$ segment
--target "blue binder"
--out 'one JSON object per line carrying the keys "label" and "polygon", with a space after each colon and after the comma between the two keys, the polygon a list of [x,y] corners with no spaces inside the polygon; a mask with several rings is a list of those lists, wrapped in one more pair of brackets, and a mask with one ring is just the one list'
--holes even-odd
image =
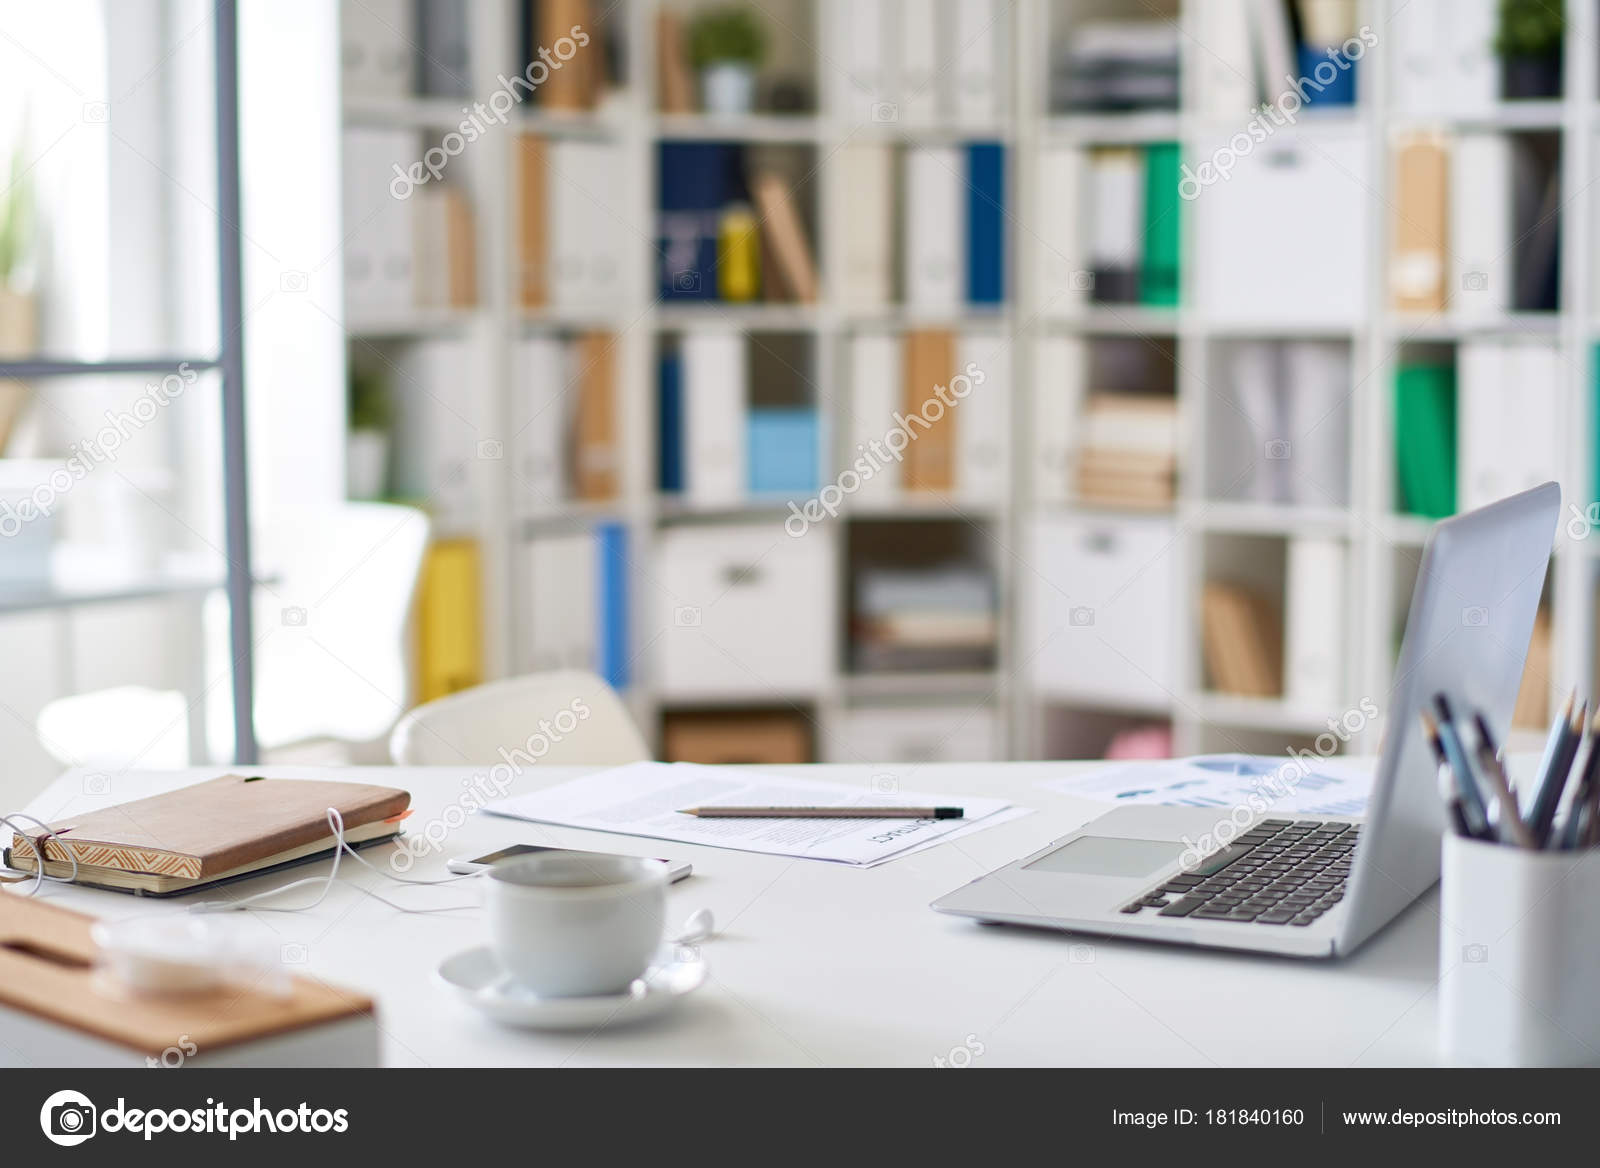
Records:
{"label": "blue binder", "polygon": [[595,536],[598,565],[597,644],[595,658],[597,671],[608,684],[619,691],[626,688],[630,679],[630,668],[627,573],[628,563],[626,527],[618,522],[596,525]]}
{"label": "blue binder", "polygon": [[728,203],[744,198],[740,146],[730,142],[667,142],[658,147],[658,251],[660,296],[667,300],[711,300],[717,297],[716,262],[717,233],[720,214]]}
{"label": "blue binder", "polygon": [[658,377],[658,485],[663,492],[682,492],[684,484],[682,453],[683,436],[682,429],[682,375],[681,360],[678,354],[669,352],[660,357]]}
{"label": "blue binder", "polygon": [[1005,149],[999,142],[970,143],[967,149],[968,192],[967,197],[967,298],[970,303],[982,305],[999,305],[1004,301],[1005,271]]}

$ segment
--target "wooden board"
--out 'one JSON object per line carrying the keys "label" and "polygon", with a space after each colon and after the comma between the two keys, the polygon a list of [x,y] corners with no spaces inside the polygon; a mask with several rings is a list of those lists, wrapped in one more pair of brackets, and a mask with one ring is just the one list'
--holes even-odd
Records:
{"label": "wooden board", "polygon": [[201,1052],[374,1012],[370,997],[307,978],[291,978],[286,996],[234,983],[205,994],[168,998],[137,995],[121,989],[95,968],[99,956],[90,934],[93,918],[17,894],[0,892],[0,1003],[152,1056],[185,1035]]}

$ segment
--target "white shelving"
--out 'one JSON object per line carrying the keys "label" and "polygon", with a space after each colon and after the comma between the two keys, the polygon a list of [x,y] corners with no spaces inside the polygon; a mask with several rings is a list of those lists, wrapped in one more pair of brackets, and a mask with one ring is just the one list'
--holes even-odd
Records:
{"label": "white shelving", "polygon": [[[1191,112],[1069,115],[1049,112],[1048,58],[1061,26],[1105,7],[1060,0],[1006,0],[1006,38],[1012,62],[1007,118],[996,127],[855,122],[828,108],[826,79],[815,77],[817,112],[722,118],[654,113],[656,2],[625,0],[610,17],[627,23],[627,87],[594,113],[560,115],[525,107],[454,160],[474,197],[481,299],[479,307],[349,322],[354,343],[457,331],[483,347],[489,416],[508,429],[514,343],[539,331],[609,330],[621,345],[618,410],[625,458],[619,499],[527,509],[502,462],[478,466],[481,513],[476,524],[489,582],[485,611],[491,677],[519,668],[515,640],[528,626],[528,589],[517,577],[517,547],[533,531],[579,529],[602,519],[626,524],[639,584],[632,599],[633,710],[651,733],[664,703],[652,683],[652,654],[660,652],[653,595],[656,549],[663,532],[682,524],[768,524],[781,541],[785,503],[756,499],[706,510],[656,491],[656,354],[660,336],[711,328],[804,335],[811,342],[824,457],[843,449],[844,343],[856,331],[937,327],[998,332],[1010,342],[1013,385],[1010,491],[992,504],[912,497],[850,504],[808,537],[830,542],[835,563],[844,561],[850,524],[948,520],[965,528],[993,565],[1003,621],[995,668],[971,673],[861,676],[848,672],[844,621],[836,621],[832,671],[811,691],[769,691],[757,684],[689,704],[793,706],[814,720],[820,750],[845,711],[860,704],[976,701],[999,712],[1005,756],[1027,758],[1048,750],[1063,709],[1116,719],[1170,721],[1179,751],[1306,741],[1334,714],[1204,691],[1200,663],[1199,598],[1208,540],[1332,533],[1350,548],[1345,709],[1388,693],[1399,581],[1413,567],[1428,525],[1392,511],[1392,383],[1400,346],[1486,335],[1544,335],[1559,343],[1570,376],[1568,444],[1551,466],[1569,484],[1591,480],[1590,349],[1600,333],[1589,262],[1593,198],[1584,188],[1600,123],[1592,62],[1597,19],[1593,0],[1570,2],[1565,99],[1511,104],[1460,120],[1418,119],[1388,109],[1384,39],[1362,60],[1359,105],[1335,111],[1307,110],[1285,141],[1356,132],[1369,162],[1374,202],[1367,238],[1327,243],[1364,249],[1370,274],[1365,313],[1356,319],[1223,320],[1196,297],[1194,207],[1185,203],[1180,309],[1095,304],[1068,311],[1039,302],[1032,245],[1041,215],[1037,160],[1045,147],[1179,142],[1191,161],[1217,133],[1243,124]],[[1175,522],[1178,589],[1173,622],[1179,682],[1162,702],[1139,703],[1037,692],[1026,679],[1030,656],[1062,649],[1022,643],[1022,591],[1031,585],[1021,551],[1028,522],[1039,515],[1090,516],[1113,526],[1130,518],[1112,509],[1035,502],[1029,470],[1035,402],[1034,345],[1042,337],[1164,338],[1175,348],[1182,448]],[[1423,124],[1445,129],[1558,132],[1564,165],[1561,312],[1472,321],[1393,314],[1387,286],[1391,134]],[[852,311],[837,294],[838,226],[851,207],[834,158],[846,143],[926,144],[997,140],[1007,146],[1007,302],[1000,309],[927,312],[899,305]],[[726,140],[814,151],[816,253],[825,291],[818,304],[657,303],[653,228],[658,144]],[[1351,345],[1351,481],[1347,504],[1285,507],[1207,499],[1203,474],[1208,363],[1217,344],[1252,337],[1338,340]],[[643,229],[618,302],[595,308],[521,309],[513,292],[513,149],[518,131],[604,139],[625,156],[627,217]],[[1597,538],[1556,558],[1553,598],[1557,650],[1551,688],[1592,685]],[[473,92],[491,92],[516,40],[515,0],[481,0],[470,5]],[[460,121],[462,101],[437,98],[346,99],[345,123],[441,131]],[[819,47],[816,74],[829,68],[830,6],[793,1],[784,7],[813,15],[800,40]],[[1395,2],[1367,0],[1360,22],[1384,30]],[[1182,0],[1182,19],[1193,34],[1197,0]],[[1189,34],[1185,54],[1206,51]],[[1375,728],[1358,745],[1376,746]],[[836,471],[831,456],[819,483]]]}

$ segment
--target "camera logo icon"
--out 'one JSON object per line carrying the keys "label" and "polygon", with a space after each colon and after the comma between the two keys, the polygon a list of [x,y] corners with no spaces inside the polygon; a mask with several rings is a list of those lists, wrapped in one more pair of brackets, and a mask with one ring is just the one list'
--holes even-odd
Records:
{"label": "camera logo icon", "polygon": [[305,627],[308,620],[308,614],[305,608],[298,606],[291,606],[281,609],[281,621],[284,626],[295,627]]}
{"label": "camera logo icon", "polygon": [[62,1090],[52,1094],[45,1100],[40,1113],[41,1128],[47,1139],[58,1146],[75,1146],[93,1137],[97,1129],[97,1108],[83,1093],[71,1090]]}
{"label": "camera logo icon", "polygon": [[701,627],[701,610],[694,606],[678,606],[674,611],[674,622],[677,627],[688,628]]}
{"label": "camera logo icon", "polygon": [[1463,607],[1461,617],[1462,625],[1466,627],[1486,627],[1489,622],[1489,614],[1487,608],[1480,606]]}
{"label": "camera logo icon", "polygon": [[308,949],[303,943],[291,942],[280,946],[280,959],[283,964],[306,964],[308,959]]}
{"label": "camera logo icon", "polygon": [[1462,952],[1462,960],[1467,963],[1481,964],[1488,962],[1488,945],[1479,943],[1464,945]]}
{"label": "camera logo icon", "polygon": [[306,291],[308,287],[308,276],[306,272],[295,270],[286,270],[280,273],[279,285],[280,291],[288,293],[301,293]]}
{"label": "camera logo icon", "polygon": [[893,794],[898,792],[899,788],[898,776],[890,773],[880,773],[872,776],[869,783],[871,791],[875,794]]}
{"label": "camera logo icon", "polygon": [[109,122],[110,111],[108,103],[103,101],[92,101],[84,104],[82,110],[82,117],[84,122],[90,124],[104,124]]}
{"label": "camera logo icon", "polygon": [[1486,273],[1481,271],[1471,271],[1463,274],[1461,284],[1463,290],[1471,292],[1484,291],[1488,289],[1488,278]]}
{"label": "camera logo icon", "polygon": [[672,287],[675,292],[685,293],[690,292],[698,292],[702,285],[702,278],[698,270],[681,270],[674,273],[672,279]]}
{"label": "camera logo icon", "polygon": [[1094,609],[1086,606],[1079,606],[1072,609],[1069,614],[1069,624],[1074,627],[1089,627],[1095,625],[1095,614]]}
{"label": "camera logo icon", "polygon": [[482,460],[499,460],[503,458],[504,452],[503,444],[500,440],[491,438],[479,441],[477,445],[477,457]]}
{"label": "camera logo icon", "polygon": [[1291,445],[1289,441],[1284,439],[1273,439],[1266,442],[1264,452],[1267,460],[1288,460],[1291,456]]}
{"label": "camera logo icon", "polygon": [[110,776],[101,772],[94,772],[83,776],[83,793],[87,795],[100,796],[110,794]]}
{"label": "camera logo icon", "polygon": [[892,123],[898,121],[898,108],[895,103],[882,101],[873,103],[870,109],[870,118],[872,122],[881,124],[886,123]]}
{"label": "camera logo icon", "polygon": [[1075,944],[1068,947],[1067,958],[1069,964],[1093,964],[1096,959],[1096,950],[1093,945],[1085,944]]}
{"label": "camera logo icon", "polygon": [[1076,291],[1092,291],[1095,286],[1094,272],[1088,270],[1075,270],[1070,273],[1068,282],[1071,290]]}

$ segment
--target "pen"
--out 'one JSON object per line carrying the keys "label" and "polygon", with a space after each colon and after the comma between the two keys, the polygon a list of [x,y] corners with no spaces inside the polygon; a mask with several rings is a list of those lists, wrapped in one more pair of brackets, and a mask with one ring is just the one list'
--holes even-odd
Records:
{"label": "pen", "polygon": [[1551,730],[1541,762],[1534,805],[1527,820],[1541,848],[1548,843],[1555,815],[1568,777],[1583,725],[1584,715],[1575,710],[1576,691],[1569,697]]}
{"label": "pen", "polygon": [[957,807],[870,807],[848,806],[826,807],[755,807],[710,806],[682,809],[680,813],[706,818],[894,818],[957,819],[964,818],[964,809]]}
{"label": "pen", "polygon": [[[1429,734],[1430,744],[1433,748],[1437,762],[1436,777],[1440,797],[1446,807],[1451,823],[1458,835],[1467,838],[1475,838],[1463,815],[1460,798],[1456,795],[1454,780],[1448,765],[1443,759],[1442,750],[1435,735]],[[1429,718],[1425,712],[1422,716],[1426,724]]]}
{"label": "pen", "polygon": [[1459,737],[1449,719],[1449,705],[1441,693],[1434,698],[1441,717],[1437,722],[1424,711],[1421,715],[1424,729],[1435,752],[1435,757],[1446,763],[1453,774],[1465,821],[1471,830],[1471,834],[1480,838],[1495,838],[1488,818],[1487,809]]}
{"label": "pen", "polygon": [[1586,844],[1593,829],[1592,808],[1596,793],[1596,785],[1600,778],[1600,709],[1591,724],[1588,751],[1574,788],[1560,842],[1562,849],[1573,849]]}
{"label": "pen", "polygon": [[1509,832],[1513,842],[1522,847],[1534,848],[1538,846],[1532,832],[1521,817],[1516,799],[1510,788],[1509,779],[1499,758],[1491,730],[1480,711],[1473,716],[1478,738],[1478,761],[1500,809],[1500,828],[1503,833]]}

